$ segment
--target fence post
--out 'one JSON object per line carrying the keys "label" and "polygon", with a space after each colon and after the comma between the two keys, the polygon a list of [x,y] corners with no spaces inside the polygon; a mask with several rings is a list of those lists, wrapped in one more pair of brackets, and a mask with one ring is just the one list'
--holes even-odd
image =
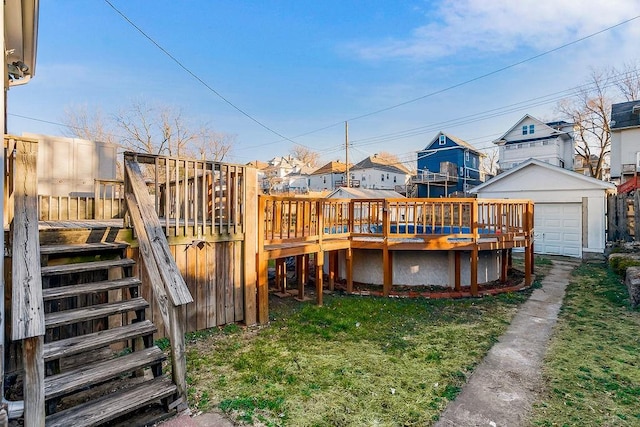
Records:
{"label": "fence post", "polygon": [[620,240],[625,241],[629,241],[630,239],[628,227],[627,214],[627,206],[626,197],[623,195],[617,195],[617,201],[616,199],[617,208],[618,230]]}
{"label": "fence post", "polygon": [[617,231],[616,224],[616,212],[615,195],[609,194],[607,197],[607,241],[613,241],[617,240],[616,231]]}

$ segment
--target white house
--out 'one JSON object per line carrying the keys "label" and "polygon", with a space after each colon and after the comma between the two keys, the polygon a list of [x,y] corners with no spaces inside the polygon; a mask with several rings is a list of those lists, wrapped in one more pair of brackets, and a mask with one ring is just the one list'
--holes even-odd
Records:
{"label": "white house", "polygon": [[611,180],[620,184],[637,174],[640,170],[640,101],[631,101],[612,105],[610,126],[611,136],[610,169]]}
{"label": "white house", "polygon": [[313,191],[332,190],[341,185],[344,181],[346,168],[346,164],[338,161],[331,161],[311,173],[309,177],[309,188]]}
{"label": "white house", "polygon": [[259,179],[262,183],[262,189],[266,192],[286,192],[290,191],[297,192],[308,192],[308,177],[312,170],[310,166],[302,161],[289,155],[285,157],[275,157],[266,163],[257,161],[249,163],[252,166],[256,167],[260,170]]}
{"label": "white house", "polygon": [[399,187],[404,191],[411,177],[411,172],[401,163],[375,155],[366,158],[358,163],[350,169],[351,179],[360,183],[361,188],[394,190]]}
{"label": "white house", "polygon": [[604,252],[606,240],[605,228],[606,224],[606,195],[616,191],[615,185],[549,164],[536,159],[530,159],[516,167],[474,188],[471,192],[477,194],[479,198],[531,199],[534,203],[534,251],[538,253],[581,257]]}
{"label": "white house", "polygon": [[499,148],[498,168],[502,171],[509,170],[532,158],[573,171],[575,144],[573,136],[573,124],[561,121],[545,123],[527,114],[498,139],[493,141]]}

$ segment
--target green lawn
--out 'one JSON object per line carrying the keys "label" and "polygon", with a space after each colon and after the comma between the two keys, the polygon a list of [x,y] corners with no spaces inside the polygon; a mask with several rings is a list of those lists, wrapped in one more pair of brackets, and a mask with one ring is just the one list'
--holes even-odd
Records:
{"label": "green lawn", "polygon": [[546,392],[534,407],[532,424],[536,426],[640,426],[640,311],[630,309],[626,289],[620,282],[619,278],[604,265],[584,264],[574,272],[545,363],[544,371]]}
{"label": "green lawn", "polygon": [[457,394],[472,370],[507,327],[518,305],[529,296],[529,291],[479,299],[457,300],[400,299],[347,296],[326,296],[324,307],[318,307],[311,303],[275,300],[271,307],[271,326],[256,330],[245,330],[233,325],[191,336],[187,349],[188,388],[190,408],[206,411],[217,406],[235,420],[261,425],[285,426],[355,426],[430,425]]}

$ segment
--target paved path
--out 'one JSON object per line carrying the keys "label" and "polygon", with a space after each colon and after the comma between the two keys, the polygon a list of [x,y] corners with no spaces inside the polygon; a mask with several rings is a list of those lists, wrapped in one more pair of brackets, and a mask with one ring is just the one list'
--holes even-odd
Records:
{"label": "paved path", "polygon": [[491,349],[483,361],[476,369],[462,391],[454,401],[450,403],[435,427],[465,427],[472,426],[513,427],[526,425],[527,416],[542,384],[541,369],[548,342],[557,319],[571,271],[580,264],[578,260],[564,259],[554,259],[552,268],[543,280],[541,288],[534,291],[529,299],[519,309],[507,331]]}

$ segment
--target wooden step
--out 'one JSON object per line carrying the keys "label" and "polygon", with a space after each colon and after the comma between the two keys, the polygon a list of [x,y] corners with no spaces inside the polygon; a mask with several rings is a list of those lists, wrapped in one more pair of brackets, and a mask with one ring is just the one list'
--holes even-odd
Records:
{"label": "wooden step", "polygon": [[143,321],[111,329],[51,342],[44,345],[44,358],[45,362],[63,357],[65,357],[106,346],[111,344],[152,334],[158,330],[153,323],[148,320]]}
{"label": "wooden step", "polygon": [[164,377],[159,377],[127,389],[120,390],[116,392],[51,415],[46,418],[46,426],[51,427],[63,427],[72,426],[77,427],[92,426],[110,421],[141,408],[154,401],[168,397],[175,392],[176,387],[170,380]]}
{"label": "wooden step", "polygon": [[89,366],[84,366],[59,374],[51,376],[45,378],[45,398],[49,399],[63,396],[92,385],[97,385],[109,380],[134,371],[153,365],[160,363],[166,359],[166,355],[156,346],[146,349],[142,349],[126,355],[103,361],[97,362]]}
{"label": "wooden step", "polygon": [[42,245],[40,248],[41,255],[62,254],[80,253],[89,252],[107,251],[122,250],[127,248],[130,245],[126,243],[119,243],[102,242],[98,243],[87,243],[79,244],[57,245]]}
{"label": "wooden step", "polygon": [[129,300],[113,302],[112,303],[100,304],[63,311],[48,313],[45,314],[45,326],[48,328],[56,327],[105,317],[116,314],[144,309],[149,306],[148,302],[142,298],[133,298]]}
{"label": "wooden step", "polygon": [[49,276],[84,272],[98,270],[104,270],[110,268],[131,266],[135,264],[135,261],[131,259],[113,259],[115,260],[96,261],[75,263],[62,265],[48,266],[41,267],[42,276]]}
{"label": "wooden step", "polygon": [[140,279],[133,277],[128,278],[104,281],[87,283],[43,289],[43,299],[46,301],[50,300],[77,296],[77,295],[94,293],[114,290],[141,285]]}

